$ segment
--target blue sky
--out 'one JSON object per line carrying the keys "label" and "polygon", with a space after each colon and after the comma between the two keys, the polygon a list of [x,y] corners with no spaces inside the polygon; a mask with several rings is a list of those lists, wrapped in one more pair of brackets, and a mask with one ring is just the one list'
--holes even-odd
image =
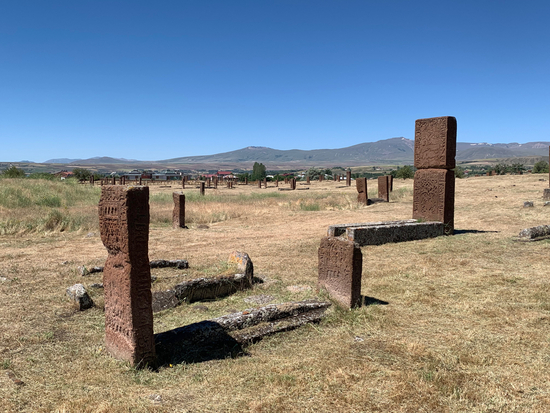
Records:
{"label": "blue sky", "polygon": [[321,0],[129,1],[16,1],[0,2],[0,161],[32,160],[38,162],[56,157],[81,158],[108,156],[144,160],[156,160],[229,151],[249,146],[266,146],[278,149],[306,149],[337,148],[394,137],[414,138],[414,119],[450,115],[458,119],[458,140],[468,142],[507,142],[550,141],[550,1],[325,1]]}

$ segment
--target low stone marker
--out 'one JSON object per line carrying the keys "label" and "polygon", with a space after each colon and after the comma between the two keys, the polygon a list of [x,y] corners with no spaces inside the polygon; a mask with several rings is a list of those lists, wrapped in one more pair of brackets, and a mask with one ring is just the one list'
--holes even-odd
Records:
{"label": "low stone marker", "polygon": [[340,238],[327,237],[322,239],[318,252],[318,288],[326,289],[332,299],[333,299],[341,306],[345,308],[353,308],[361,305],[362,254],[359,246],[352,241],[344,240]]}
{"label": "low stone marker", "polygon": [[389,202],[389,180],[387,175],[385,176],[379,176],[378,179],[378,198],[385,200],[387,202]]}
{"label": "low stone marker", "polygon": [[186,228],[185,223],[185,195],[181,192],[174,192],[173,195],[174,207],[172,216],[173,228]]}
{"label": "low stone marker", "polygon": [[521,230],[518,236],[518,241],[535,241],[550,238],[550,225],[543,225],[539,226],[528,228]]}
{"label": "low stone marker", "polygon": [[356,186],[358,193],[357,199],[358,203],[365,205],[369,204],[368,203],[367,185],[367,181],[366,178],[357,178],[356,181]]}
{"label": "low stone marker", "polygon": [[106,350],[116,358],[128,361],[135,366],[140,366],[155,362],[155,347],[154,342],[151,285],[151,278],[148,253],[149,217],[149,187],[105,186],[102,190],[98,208],[99,212],[99,224],[102,241],[108,252],[108,257],[105,263],[103,277],[105,301],[105,340]]}

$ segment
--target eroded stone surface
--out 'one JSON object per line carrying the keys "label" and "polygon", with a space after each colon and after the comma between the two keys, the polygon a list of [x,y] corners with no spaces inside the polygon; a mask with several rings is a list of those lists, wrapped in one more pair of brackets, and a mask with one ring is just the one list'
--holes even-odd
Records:
{"label": "eroded stone surface", "polygon": [[345,308],[351,308],[360,306],[361,301],[362,254],[360,249],[354,242],[338,238],[326,237],[321,240],[321,244],[318,250],[318,286],[327,290],[330,296],[340,305]]}
{"label": "eroded stone surface", "polygon": [[378,198],[384,199],[387,202],[389,202],[389,191],[390,193],[389,180],[387,175],[385,176],[379,176],[378,179]]}
{"label": "eroded stone surface", "polygon": [[181,192],[174,192],[173,197],[174,205],[172,217],[173,224],[173,228],[185,228],[185,195]]}
{"label": "eroded stone surface", "polygon": [[365,178],[357,178],[356,181],[356,186],[358,193],[357,199],[358,203],[365,205],[367,205],[368,201],[367,186],[367,179]]}
{"label": "eroded stone surface", "polygon": [[416,171],[414,181],[413,206],[413,218],[428,221],[436,221],[443,222],[446,227],[445,234],[452,234],[454,230],[454,205],[455,183],[455,176],[453,171],[444,169],[422,169]]}
{"label": "eroded stone surface", "polygon": [[426,169],[430,168],[439,169],[450,169],[455,168],[457,122],[455,117],[446,116],[444,117],[421,119],[416,120],[415,129],[414,162],[414,166],[418,169]]}
{"label": "eroded stone surface", "polygon": [[347,186],[351,186],[351,171],[346,171],[346,184]]}
{"label": "eroded stone surface", "polygon": [[80,311],[93,307],[94,304],[93,301],[88,294],[83,284],[76,284],[66,289],[67,294],[75,304]]}
{"label": "eroded stone surface", "polygon": [[437,237],[445,234],[445,225],[441,222],[413,222],[405,223],[401,222],[393,223],[382,223],[382,225],[374,225],[359,227],[351,227],[346,229],[346,235],[349,240],[355,242],[360,246],[373,245],[380,245],[390,243],[403,242]]}
{"label": "eroded stone surface", "polygon": [[149,209],[149,187],[104,186],[102,191],[99,207],[99,223],[102,241],[108,252],[108,257],[105,264],[103,277],[105,293],[105,338],[107,351],[116,358],[128,361],[134,365],[142,365],[155,362],[155,351],[153,333],[151,278],[148,255]]}

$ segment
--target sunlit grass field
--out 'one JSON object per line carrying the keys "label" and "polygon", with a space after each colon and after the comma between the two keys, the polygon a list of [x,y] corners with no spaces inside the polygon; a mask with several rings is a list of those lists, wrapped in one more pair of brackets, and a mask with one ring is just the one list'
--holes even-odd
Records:
{"label": "sunlit grass field", "polygon": [[[324,322],[270,337],[247,348],[247,354],[237,358],[162,367],[159,371],[137,370],[104,353],[103,290],[88,288],[97,306],[84,312],[75,311],[64,292],[69,285],[101,283],[101,273],[80,277],[77,266],[103,265],[107,255],[99,236],[96,211],[101,188],[65,182],[0,179],[0,412],[350,412],[547,412],[550,405],[550,283],[549,240],[530,243],[514,241],[520,229],[549,223],[550,206],[543,206],[542,193],[548,186],[547,175],[478,177],[457,180],[454,236],[395,244],[364,247],[362,294],[388,303],[346,311],[331,307]],[[184,305],[154,315],[155,333],[252,307],[243,299],[258,294],[272,295],[274,303],[316,297],[317,249],[330,224],[406,219],[412,216],[412,180],[396,180],[390,202],[364,206],[356,204],[356,188],[329,181],[312,183],[309,190],[279,191],[272,184],[265,190],[252,185],[208,190],[203,198],[192,184],[185,187],[188,230],[171,228],[172,192],[182,189],[150,187],[151,224],[149,246],[150,259],[188,259],[189,270],[153,269],[155,291],[165,289],[185,278],[224,272],[228,255],[234,250],[247,251],[254,263],[255,273],[266,281],[249,290],[219,300]],[[370,198],[377,197],[376,180],[368,181]],[[534,201],[534,208],[523,208],[523,201]],[[18,385],[7,373],[25,383]]]}

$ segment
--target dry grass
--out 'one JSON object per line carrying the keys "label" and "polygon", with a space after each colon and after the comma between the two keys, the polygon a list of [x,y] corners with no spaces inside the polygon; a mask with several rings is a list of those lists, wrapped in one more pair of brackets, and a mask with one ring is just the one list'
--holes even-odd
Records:
{"label": "dry grass", "polygon": [[[81,230],[21,231],[0,237],[0,285],[0,405],[3,411],[116,412],[138,411],[225,412],[387,412],[547,412],[550,405],[550,284],[548,256],[550,242],[520,243],[511,240],[523,228],[548,223],[548,210],[542,206],[541,194],[548,184],[534,175],[471,178],[457,181],[455,222],[459,233],[452,237],[363,248],[364,260],[362,294],[389,302],[346,312],[333,308],[323,323],[272,337],[248,348],[249,356],[162,368],[158,372],[138,371],[108,356],[103,350],[102,292],[91,290],[98,307],[85,312],[75,312],[65,297],[65,288],[77,282],[88,284],[101,281],[101,275],[79,277],[76,266],[102,264],[107,256],[95,228],[93,237]],[[293,294],[286,287],[293,285],[315,286],[318,243],[329,224],[404,219],[412,215],[412,180],[396,181],[391,203],[363,207],[355,205],[355,188],[337,188],[333,182],[313,183],[308,191],[276,192],[276,188],[260,189],[253,187],[210,190],[203,201],[194,195],[199,190],[185,189],[190,230],[175,230],[170,227],[171,189],[152,188],[151,209],[150,258],[186,258],[193,267],[187,271],[153,270],[159,279],[153,287],[160,289],[183,277],[225,270],[224,263],[231,250],[248,251],[257,273],[266,276],[269,282],[219,301],[181,306],[155,315],[155,331],[159,332],[199,320],[250,307],[242,298],[257,294],[272,294],[278,302],[315,297],[314,288]],[[26,384],[19,387],[5,374],[10,370]],[[525,200],[535,200],[535,208],[522,209]],[[375,197],[376,181],[369,181],[370,195]],[[1,209],[1,221],[12,212]],[[96,213],[83,207],[83,217]],[[155,402],[151,395],[160,395],[162,402]],[[198,224],[208,224],[208,229],[197,228]]]}

